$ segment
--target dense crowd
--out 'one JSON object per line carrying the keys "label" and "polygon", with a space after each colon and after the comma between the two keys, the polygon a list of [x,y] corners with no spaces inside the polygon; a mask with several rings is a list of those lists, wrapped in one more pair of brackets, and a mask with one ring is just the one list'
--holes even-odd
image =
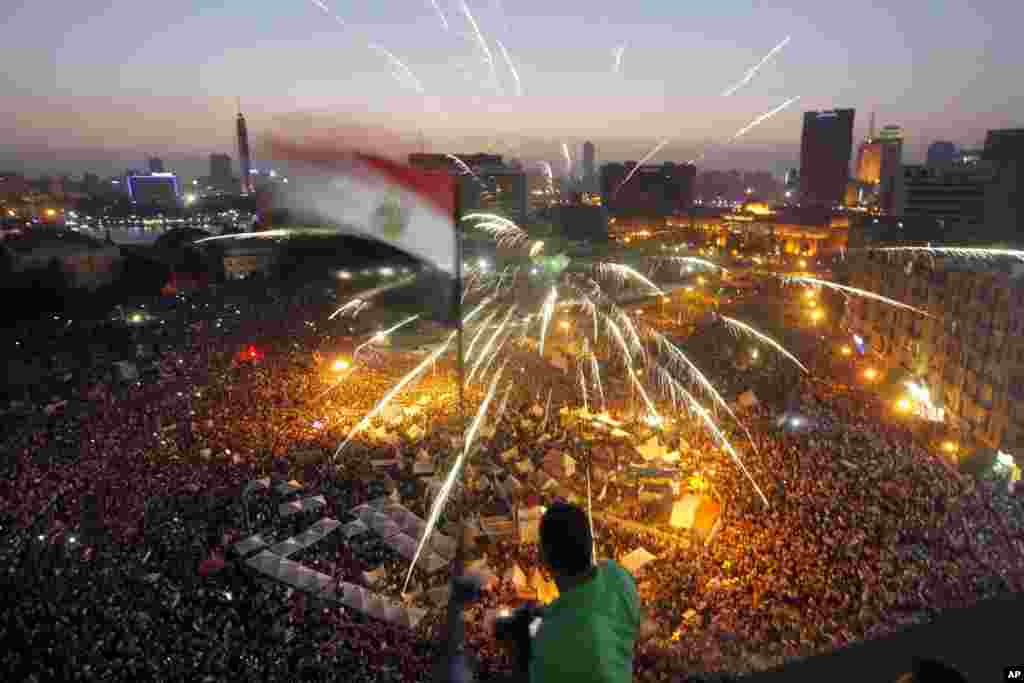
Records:
{"label": "dense crowd", "polygon": [[[372,620],[358,612],[324,605],[250,572],[232,558],[230,546],[248,533],[239,494],[246,482],[263,475],[297,480],[329,501],[322,514],[349,522],[351,508],[392,490],[410,510],[426,517],[426,484],[409,471],[416,454],[427,454],[443,471],[460,437],[451,368],[442,361],[411,391],[340,453],[335,468],[323,456],[288,457],[298,452],[332,454],[347,433],[401,375],[422,360],[415,353],[374,352],[350,374],[335,372],[332,362],[362,340],[337,334],[314,297],[277,302],[277,313],[231,305],[237,322],[227,334],[209,323],[194,326],[186,344],[162,355],[157,386],[89,387],[95,406],[89,413],[59,416],[10,436],[2,446],[10,473],[0,481],[5,590],[18,597],[0,622],[0,638],[18,644],[0,655],[3,677],[12,680],[314,680],[427,680],[440,632],[440,612],[434,609],[414,631]],[[679,673],[749,672],[930,619],[937,611],[1020,588],[1021,499],[970,482],[917,445],[907,428],[883,418],[870,400],[809,381],[799,386],[797,410],[814,429],[781,430],[765,407],[744,414],[757,448],[743,447],[744,463],[768,500],[767,507],[740,472],[693,423],[683,418],[668,431],[683,473],[700,473],[725,505],[725,520],[710,543],[668,526],[652,507],[637,503],[633,481],[594,481],[598,558],[619,558],[641,546],[659,557],[637,576],[647,618],[635,665],[642,681]],[[555,372],[536,355],[516,351],[516,374],[502,420],[482,433],[480,451],[444,518],[445,525],[501,507],[502,499],[486,482],[488,472],[505,482],[510,465],[499,457],[513,447],[537,469],[551,450],[569,451],[581,466],[551,489],[540,491],[528,480],[515,496],[544,503],[556,495],[586,500],[583,474],[593,452],[576,428],[559,420],[559,410],[580,400],[573,375]],[[373,590],[418,604],[446,578],[417,571],[407,596],[400,595],[408,563],[371,534],[316,547],[301,560],[340,580],[364,584],[366,571],[385,568]],[[517,604],[524,591],[507,578],[514,563],[528,575],[538,566],[535,547],[480,539],[472,551],[499,578],[469,615],[468,637],[485,676],[511,665],[485,629],[488,611]],[[265,528],[275,516],[274,499],[257,492],[249,509],[255,528]],[[369,463],[397,457],[400,464],[384,473]],[[629,463],[632,445],[618,445],[619,462]],[[611,404],[616,415],[630,412],[628,400]],[[297,518],[279,533],[291,533],[310,519]],[[258,358],[245,357],[250,344],[259,349]],[[466,401],[476,406],[479,386]]]}

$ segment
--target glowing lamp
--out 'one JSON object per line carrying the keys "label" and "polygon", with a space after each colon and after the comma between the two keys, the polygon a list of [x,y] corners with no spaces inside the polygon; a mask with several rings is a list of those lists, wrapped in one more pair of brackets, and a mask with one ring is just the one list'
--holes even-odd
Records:
{"label": "glowing lamp", "polygon": [[902,413],[910,412],[912,405],[909,399],[904,396],[897,401],[895,406],[897,410]]}
{"label": "glowing lamp", "polygon": [[863,372],[864,376],[866,380],[872,381],[877,378],[877,371],[873,368],[868,368]]}
{"label": "glowing lamp", "polygon": [[954,453],[957,449],[957,445],[953,442],[947,440],[942,443],[942,448],[945,452],[950,453]]}
{"label": "glowing lamp", "polygon": [[851,355],[852,351],[850,347],[845,345],[841,347],[840,351],[842,355],[847,356]]}
{"label": "glowing lamp", "polygon": [[350,366],[349,362],[343,359],[337,359],[332,366],[334,371],[338,372],[343,371],[349,368]]}

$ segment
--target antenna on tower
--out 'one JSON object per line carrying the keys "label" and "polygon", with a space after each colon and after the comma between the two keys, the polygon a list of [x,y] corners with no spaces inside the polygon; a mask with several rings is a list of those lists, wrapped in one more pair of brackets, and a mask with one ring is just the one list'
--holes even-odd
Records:
{"label": "antenna on tower", "polygon": [[874,140],[875,136],[875,112],[871,112],[869,131],[869,137],[868,135],[869,140]]}
{"label": "antenna on tower", "polygon": [[240,96],[236,96],[237,108],[238,114],[240,115],[242,114],[241,105],[241,101]]}

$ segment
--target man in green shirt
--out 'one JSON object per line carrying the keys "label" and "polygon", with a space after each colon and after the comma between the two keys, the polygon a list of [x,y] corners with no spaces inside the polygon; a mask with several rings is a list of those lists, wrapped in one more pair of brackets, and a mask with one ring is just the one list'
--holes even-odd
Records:
{"label": "man in green shirt", "polygon": [[593,542],[587,515],[577,506],[566,503],[555,503],[545,513],[540,526],[540,559],[551,573],[559,591],[559,597],[544,609],[542,620],[530,647],[529,683],[627,683],[632,681],[633,654],[641,620],[640,602],[633,576],[612,559],[595,566],[593,559]]}

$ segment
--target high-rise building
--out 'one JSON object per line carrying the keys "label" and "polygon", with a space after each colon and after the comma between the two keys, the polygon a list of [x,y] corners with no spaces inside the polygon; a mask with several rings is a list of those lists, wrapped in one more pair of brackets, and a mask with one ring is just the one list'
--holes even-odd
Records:
{"label": "high-rise building", "polygon": [[150,157],[148,160],[148,168],[150,173],[165,173],[165,167],[164,163],[162,159],[157,157]]}
{"label": "high-rise building", "polygon": [[951,165],[954,163],[957,152],[956,146],[951,141],[934,141],[927,150],[926,165],[930,167],[942,167]]}
{"label": "high-rise building", "polygon": [[591,141],[586,141],[583,147],[583,157],[584,187],[585,191],[592,192],[596,190],[597,183],[595,161],[595,146]]}
{"label": "high-rise building", "polygon": [[804,117],[801,144],[800,173],[800,192],[802,204],[832,208],[842,203],[849,178],[853,139],[854,109],[838,109],[827,111],[805,112]]}
{"label": "high-rise building", "polygon": [[239,111],[236,122],[238,151],[240,162],[240,189],[243,194],[249,194],[253,189],[252,184],[250,151],[246,121],[241,111]]}
{"label": "high-rise building", "polygon": [[[903,138],[902,129],[898,126],[885,126],[877,136],[874,135],[874,117],[872,117],[871,133],[859,146],[856,179],[861,192],[856,203],[867,203],[875,205],[885,213],[893,213],[895,209],[895,197],[902,167],[902,146]],[[862,195],[870,195],[867,199]]]}
{"label": "high-rise building", "polygon": [[1013,129],[989,130],[986,137],[982,164],[990,167],[994,175],[992,183],[986,188],[985,203],[986,228],[996,239],[1019,243],[1024,241],[1024,179],[1024,128]]}
{"label": "high-rise building", "polygon": [[210,169],[209,184],[214,188],[220,191],[232,191],[234,182],[233,179],[232,160],[230,156],[225,154],[211,154],[209,158],[210,164]]}
{"label": "high-rise building", "polygon": [[[654,216],[667,216],[687,210],[692,206],[696,179],[696,166],[689,164],[676,164],[669,162],[659,165],[646,165],[636,168],[638,162],[630,161],[623,164],[607,164],[601,167],[601,184],[602,204],[611,214]],[[628,183],[623,184],[632,171],[633,174]]]}
{"label": "high-rise building", "polygon": [[127,180],[129,197],[133,203],[143,206],[165,208],[176,206],[179,200],[179,191],[177,179],[172,173],[158,173],[154,174],[129,176]]}

